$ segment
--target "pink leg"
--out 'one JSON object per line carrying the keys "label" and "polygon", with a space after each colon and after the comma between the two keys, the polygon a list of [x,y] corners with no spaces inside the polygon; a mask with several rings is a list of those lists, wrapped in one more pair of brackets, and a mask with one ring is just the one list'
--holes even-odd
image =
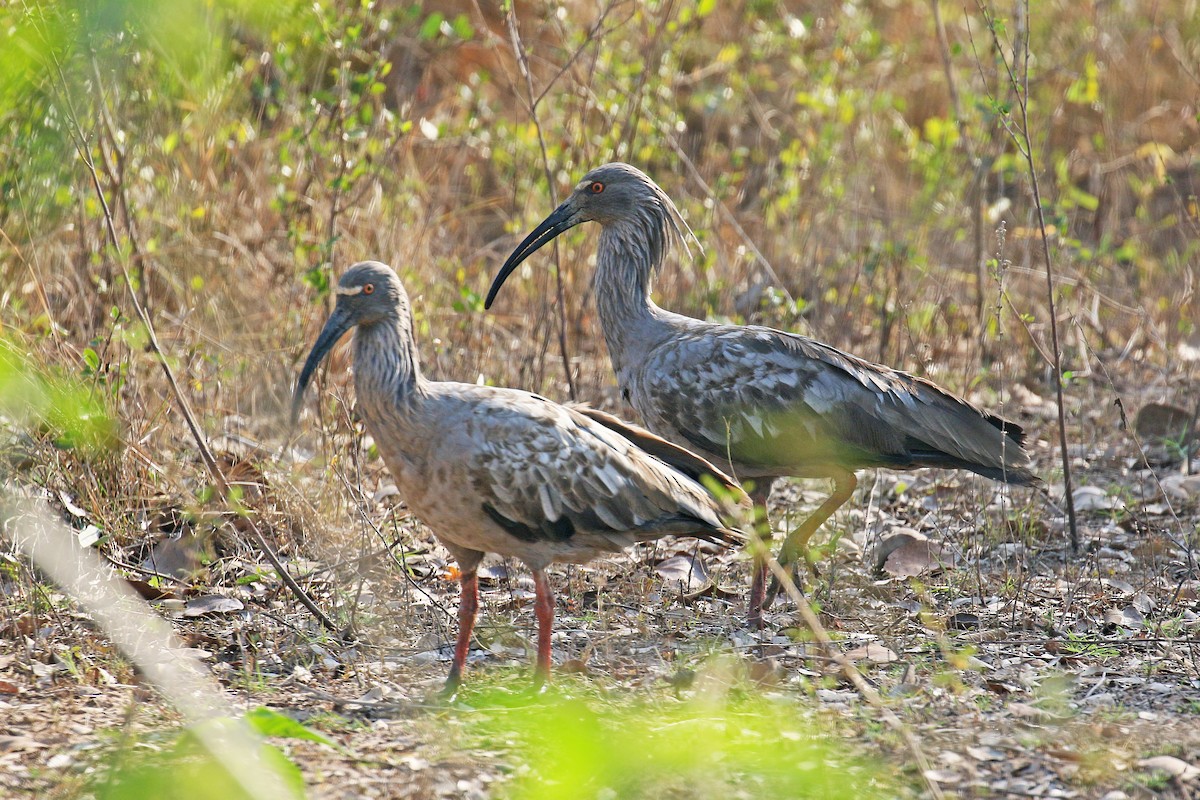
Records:
{"label": "pink leg", "polygon": [[455,646],[453,662],[443,692],[448,695],[452,695],[460,685],[468,654],[478,608],[478,582],[476,569],[463,572],[460,579],[461,585],[461,595],[458,613],[459,630]]}
{"label": "pink leg", "polygon": [[533,574],[536,592],[535,609],[538,627],[537,661],[535,671],[535,684],[540,686],[549,680],[551,665],[551,637],[554,614],[554,595],[543,570],[534,570]]}
{"label": "pink leg", "polygon": [[766,581],[768,570],[766,561],[767,549],[773,538],[767,508],[767,504],[773,480],[764,478],[749,492],[753,502],[755,547],[752,563],[752,581],[748,601],[747,618],[749,626],[752,630],[762,630],[762,612],[766,602]]}
{"label": "pink leg", "polygon": [[748,624],[752,630],[761,630],[763,626],[762,613],[765,600],[766,588],[766,580],[768,569],[765,559],[762,555],[757,554],[753,557],[752,570],[752,580],[748,604]]}

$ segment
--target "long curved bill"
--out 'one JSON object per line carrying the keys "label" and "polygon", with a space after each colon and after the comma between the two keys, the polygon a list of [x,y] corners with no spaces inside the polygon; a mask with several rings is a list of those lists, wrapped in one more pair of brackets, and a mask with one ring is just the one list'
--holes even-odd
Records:
{"label": "long curved bill", "polygon": [[353,318],[339,306],[334,311],[324,326],[307,358],[294,391],[291,414],[291,425],[296,425],[302,405],[305,390],[320,363],[343,335],[354,325]]}
{"label": "long curved bill", "polygon": [[574,215],[574,211],[569,200],[559,205],[533,232],[528,235],[512,253],[500,270],[493,282],[485,300],[485,309],[490,309],[499,290],[511,273],[529,256],[559,235],[582,221]]}

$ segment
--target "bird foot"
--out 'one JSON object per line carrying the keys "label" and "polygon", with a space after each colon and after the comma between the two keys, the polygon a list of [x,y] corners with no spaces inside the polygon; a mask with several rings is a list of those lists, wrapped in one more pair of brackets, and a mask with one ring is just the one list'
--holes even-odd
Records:
{"label": "bird foot", "polygon": [[453,704],[458,698],[458,694],[462,684],[461,676],[452,670],[445,683],[432,699],[437,703],[446,704]]}
{"label": "bird foot", "polygon": [[[806,550],[803,561],[794,565],[791,570],[792,580],[797,588],[803,591],[806,583],[806,576],[802,573],[801,564],[807,567],[807,571],[811,572],[814,578],[821,577],[821,571],[814,560]],[[769,608],[782,588],[782,585],[778,577],[773,575],[764,595],[760,611]]]}

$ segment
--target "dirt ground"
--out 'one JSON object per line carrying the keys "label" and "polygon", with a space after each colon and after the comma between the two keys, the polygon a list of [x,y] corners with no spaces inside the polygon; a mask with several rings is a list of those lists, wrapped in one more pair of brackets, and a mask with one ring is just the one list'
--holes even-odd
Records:
{"label": "dirt ground", "polygon": [[[586,697],[599,704],[664,703],[710,692],[754,692],[792,702],[811,713],[814,726],[898,781],[888,792],[929,797],[933,783],[948,797],[1190,797],[1200,765],[1200,579],[1190,547],[1200,523],[1200,478],[1176,463],[1140,470],[1132,435],[1122,443],[1073,449],[1081,550],[1072,553],[1059,497],[1003,489],[985,480],[957,473],[863,473],[857,497],[827,527],[837,541],[803,583],[825,628],[900,720],[891,727],[809,634],[790,599],[777,599],[758,635],[744,621],[746,557],[680,539],[551,575],[558,596],[553,697]],[[232,528],[218,528],[217,557],[200,580],[156,604],[221,683],[235,711],[268,705],[331,737],[343,750],[312,742],[277,741],[303,772],[312,797],[489,797],[518,792],[512,783],[537,758],[518,742],[481,734],[478,726],[510,713],[493,705],[495,690],[520,695],[528,690],[533,620],[531,579],[517,562],[490,561],[483,574],[483,614],[466,687],[452,704],[435,697],[447,670],[458,592],[451,563],[428,531],[407,517],[381,466],[366,463],[358,530],[314,531],[286,556],[310,593],[331,613],[354,621],[358,638],[349,645],[323,633]],[[0,640],[0,780],[4,794],[53,797],[77,796],[135,734],[148,748],[178,720],[89,622],[62,596],[44,596],[40,615],[29,612],[28,592],[47,592],[9,572]],[[820,483],[790,483],[775,492],[772,511],[778,528],[821,500]],[[1034,428],[1039,468],[1053,468],[1049,404],[1026,399],[1016,416]],[[299,471],[302,491],[317,490],[318,471],[273,459],[257,463],[260,506],[269,506],[275,475]],[[109,555],[133,564],[155,539]],[[276,510],[260,517],[281,531],[287,515]]]}

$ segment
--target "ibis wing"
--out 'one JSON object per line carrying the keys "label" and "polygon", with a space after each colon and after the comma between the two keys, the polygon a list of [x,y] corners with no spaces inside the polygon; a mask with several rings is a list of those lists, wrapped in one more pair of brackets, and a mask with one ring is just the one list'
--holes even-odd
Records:
{"label": "ibis wing", "polygon": [[695,481],[638,448],[631,440],[577,412],[533,395],[508,390],[503,403],[480,406],[476,421],[473,479],[486,513],[514,536],[529,541],[564,540],[582,536],[607,538],[613,549],[672,533],[726,540],[731,534],[721,523],[715,501]]}
{"label": "ibis wing", "polygon": [[736,498],[740,504],[750,501],[739,484],[705,458],[660,437],[643,428],[585,404],[571,404],[572,409],[611,430],[631,442],[644,452],[660,460],[694,480],[701,482],[711,480],[724,491]]}
{"label": "ibis wing", "polygon": [[631,396],[636,407],[710,454],[730,454],[733,461],[799,473],[806,467],[832,463],[852,469],[873,466],[937,466],[966,468],[994,478],[1017,483],[1037,482],[1030,470],[1020,427],[983,411],[923,379],[860,359],[807,338],[766,328],[705,325],[656,349],[640,372]]}

